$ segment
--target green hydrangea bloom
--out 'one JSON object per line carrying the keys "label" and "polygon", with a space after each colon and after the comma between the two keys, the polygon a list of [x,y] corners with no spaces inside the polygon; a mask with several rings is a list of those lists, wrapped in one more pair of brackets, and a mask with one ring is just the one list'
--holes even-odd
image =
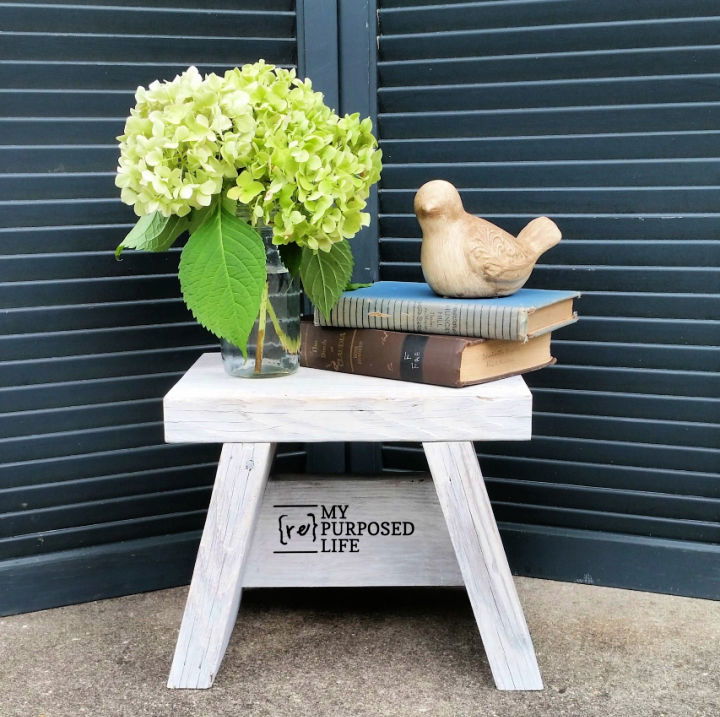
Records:
{"label": "green hydrangea bloom", "polygon": [[261,61],[225,72],[224,80],[229,92],[245,92],[249,96],[255,120],[255,131],[251,150],[232,187],[228,191],[227,196],[249,206],[253,219],[272,226],[275,244],[295,243],[316,250],[329,251],[333,243],[352,237],[371,220],[368,214],[363,212],[370,188],[380,177],[381,157],[369,118],[361,121],[358,114],[340,117],[325,104],[321,93],[313,91],[311,81],[297,79],[293,70],[278,69]]}
{"label": "green hydrangea bloom", "polygon": [[275,244],[296,243],[314,250],[329,251],[333,243],[352,237],[371,220],[364,210],[370,188],[380,177],[381,157],[369,117],[361,121],[358,114],[340,117],[325,104],[321,93],[313,91],[311,80],[300,81],[293,70],[280,69],[261,61],[225,72],[223,78],[211,73],[203,79],[194,66],[170,82],[153,82],[148,89],[138,88],[134,107],[119,139],[121,153],[116,181],[123,202],[133,205],[139,217],[156,211],[166,215],[186,216],[191,210],[209,206],[211,199],[230,183],[226,196],[248,206],[252,222],[272,225]]}
{"label": "green hydrangea bloom", "polygon": [[239,166],[243,166],[251,150],[256,127],[249,95],[240,88],[232,86],[219,76],[212,74],[203,79],[195,67],[190,68],[170,82],[154,82],[146,89],[140,86],[136,93],[136,105],[126,123],[123,135],[119,136],[120,156],[115,185],[121,188],[121,201],[134,206],[137,215],[141,216],[158,211],[165,216],[186,216],[191,210],[209,206],[212,196],[221,191],[224,180],[236,178]]}

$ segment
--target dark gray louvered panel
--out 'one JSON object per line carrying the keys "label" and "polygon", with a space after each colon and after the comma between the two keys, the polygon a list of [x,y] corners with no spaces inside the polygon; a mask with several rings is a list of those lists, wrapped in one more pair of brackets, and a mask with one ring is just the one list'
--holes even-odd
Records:
{"label": "dark gray louvered panel", "polygon": [[[178,250],[160,255],[127,254],[122,262],[115,262],[112,251],[134,221],[131,210],[120,203],[113,179],[117,158],[115,138],[121,131],[136,88],[158,78],[167,80],[193,63],[203,72],[218,71],[260,58],[290,67],[296,60],[295,17],[293,0],[134,1],[51,2],[0,3],[0,248],[0,562],[125,541],[196,531],[202,525],[219,446],[170,446],[163,443],[161,398],[203,350],[216,350],[218,343],[195,324],[181,301],[176,277]],[[284,446],[283,467],[300,470],[305,459],[302,446]]]}
{"label": "dark gray louvered panel", "polygon": [[[461,188],[467,208],[516,233],[532,217],[545,213],[557,220],[566,239],[544,257],[530,280],[533,287],[579,289],[581,322],[559,332],[553,344],[558,366],[527,376],[535,397],[534,440],[529,444],[483,445],[484,463],[498,518],[505,522],[694,541],[699,545],[720,543],[720,382],[717,375],[720,303],[720,44],[720,5],[714,0],[571,0],[516,0],[468,3],[385,0],[380,11],[379,72],[379,129],[386,160],[380,196],[381,274],[383,279],[420,280],[418,227],[411,209],[414,190],[427,179],[446,178]],[[388,469],[424,468],[422,452],[386,445],[383,458]]]}

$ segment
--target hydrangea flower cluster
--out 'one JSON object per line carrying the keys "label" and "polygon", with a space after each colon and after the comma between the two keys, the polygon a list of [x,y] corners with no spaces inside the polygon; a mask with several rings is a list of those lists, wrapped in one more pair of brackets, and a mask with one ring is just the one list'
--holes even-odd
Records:
{"label": "hydrangea flower cluster", "polygon": [[203,79],[195,67],[190,68],[170,82],[153,82],[148,89],[139,87],[136,93],[136,103],[120,137],[120,157],[115,183],[121,190],[121,201],[134,206],[137,216],[143,216],[157,211],[166,216],[186,216],[191,210],[209,206],[212,196],[221,191],[224,180],[236,177],[238,166],[242,166],[250,154],[256,127],[249,95],[237,87],[233,87],[216,75],[210,75]]}
{"label": "hydrangea flower cluster", "polygon": [[370,219],[364,211],[370,188],[380,177],[381,157],[369,118],[361,121],[357,114],[340,117],[325,104],[321,93],[313,91],[310,80],[300,81],[293,72],[260,62],[226,72],[223,78],[211,73],[203,79],[194,67],[167,83],[153,82],[148,89],[138,88],[136,103],[121,138],[121,155],[116,183],[122,190],[121,198],[141,216],[155,211],[180,216],[209,205],[212,197],[229,185],[226,196],[248,206],[253,223],[271,225],[275,244],[295,243],[313,250],[329,251],[333,244],[356,234]]}
{"label": "hydrangea flower cluster", "polygon": [[311,80],[298,80],[293,70],[284,70],[261,62],[225,73],[225,83],[235,91],[245,91],[250,96],[256,124],[253,148],[233,187],[228,190],[228,197],[248,205],[254,220],[272,226],[275,244],[293,243],[329,252],[332,244],[355,235],[361,227],[369,224],[370,216],[363,212],[371,185],[378,181],[381,168],[381,157],[369,118],[361,121],[358,114],[339,117],[324,102],[322,93],[313,91]]}
{"label": "hydrangea flower cluster", "polygon": [[[286,267],[321,313],[326,317],[352,279],[353,261],[349,241],[371,219],[363,210],[371,187],[380,177],[381,157],[369,118],[362,121],[357,114],[339,117],[313,89],[310,80],[300,81],[293,72],[261,62],[202,77],[193,66],[170,82],[153,82],[148,88],[138,87],[136,101],[120,138],[120,157],[116,180],[123,201],[133,206],[140,219],[116,249],[116,258],[127,248],[148,251],[166,251],[187,231],[190,235],[181,251],[178,274],[185,302],[201,325],[245,351],[251,331],[273,317],[263,239],[253,226],[269,225]],[[297,337],[275,330],[288,352],[297,352]],[[262,364],[262,340],[258,340],[255,366]]]}

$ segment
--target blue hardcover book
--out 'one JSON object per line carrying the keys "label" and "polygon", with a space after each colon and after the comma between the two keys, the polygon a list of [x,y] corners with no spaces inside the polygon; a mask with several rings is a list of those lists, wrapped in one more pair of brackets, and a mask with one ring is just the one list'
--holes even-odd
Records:
{"label": "blue hardcover book", "polygon": [[579,296],[578,292],[522,288],[511,296],[495,298],[467,299],[446,298],[436,295],[426,283],[381,281],[365,288],[344,292],[326,320],[316,309],[315,325],[355,328],[367,328],[418,333],[440,334],[522,341],[574,322],[578,319],[573,310],[573,300]]}

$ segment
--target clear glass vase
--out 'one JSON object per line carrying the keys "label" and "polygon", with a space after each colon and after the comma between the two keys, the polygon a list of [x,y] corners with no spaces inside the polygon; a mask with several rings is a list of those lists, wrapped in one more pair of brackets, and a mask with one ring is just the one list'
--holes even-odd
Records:
{"label": "clear glass vase", "polygon": [[[249,338],[246,358],[237,346],[225,340],[221,340],[221,353],[226,373],[234,377],[257,378],[274,377],[292,374],[298,369],[299,359],[301,293],[299,283],[294,279],[282,262],[277,246],[272,244],[272,228],[265,226],[255,226],[262,238],[266,252],[267,283],[263,295],[259,314]],[[241,218],[247,218],[238,213]]]}

